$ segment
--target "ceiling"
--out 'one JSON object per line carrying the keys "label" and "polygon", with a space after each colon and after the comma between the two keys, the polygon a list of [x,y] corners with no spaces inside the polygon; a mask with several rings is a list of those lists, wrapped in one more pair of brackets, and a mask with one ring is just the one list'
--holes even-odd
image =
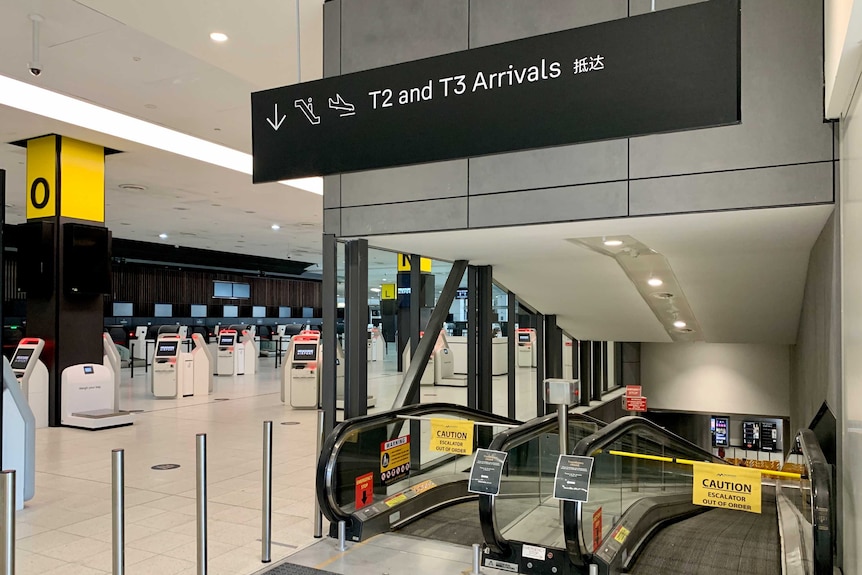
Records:
{"label": "ceiling", "polygon": [[558,324],[576,338],[592,340],[666,342],[672,340],[614,258],[574,245],[569,239],[602,236],[631,236],[666,257],[702,330],[702,339],[712,343],[795,343],[810,252],[832,210],[832,206],[811,206],[580,222],[510,228],[393,235],[371,238],[372,245],[450,260],[465,259],[476,265],[492,265],[495,280],[545,314],[557,314]]}
{"label": "ceiling", "polygon": [[[249,0],[148,0],[144,2],[118,2],[114,0],[19,0],[0,4],[0,74],[33,84],[250,154],[251,150],[250,92],[297,82],[296,5],[293,1]],[[122,150],[106,160],[106,223],[117,237],[320,263],[320,240],[322,229],[322,197],[281,184],[253,185],[249,176],[0,105],[0,168],[7,169],[7,222],[24,222],[25,150],[6,143],[49,133],[59,133]],[[300,0],[302,80],[312,80],[322,76],[322,0]],[[27,65],[31,58],[31,12],[43,16],[40,59],[44,72],[36,79],[29,74]],[[211,42],[209,33],[221,30],[231,38],[224,45]],[[120,190],[121,183],[145,186],[143,191]]]}

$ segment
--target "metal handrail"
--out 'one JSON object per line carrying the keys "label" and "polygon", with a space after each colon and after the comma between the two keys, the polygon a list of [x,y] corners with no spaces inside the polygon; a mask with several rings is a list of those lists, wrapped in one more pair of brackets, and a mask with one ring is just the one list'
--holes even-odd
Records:
{"label": "metal handrail", "polygon": [[[615,421],[594,434],[581,440],[572,451],[573,455],[591,456],[622,438],[634,432],[641,438],[653,441],[661,445],[669,446],[688,454],[689,459],[700,460],[711,463],[728,464],[724,460],[651,421],[639,416],[626,416]],[[568,554],[573,563],[580,565],[588,565],[591,555],[584,540],[581,525],[580,506],[577,502],[565,501],[563,506],[564,532]]]}
{"label": "metal handrail", "polygon": [[833,503],[832,498],[832,467],[827,461],[814,432],[808,428],[799,431],[798,436],[806,462],[810,481],[812,502],[811,509],[812,514],[811,523],[813,531],[814,553],[814,575],[832,575],[834,563],[834,541],[833,536],[835,524],[834,516],[832,512]]}
{"label": "metal handrail", "polygon": [[[555,412],[529,421],[518,427],[498,433],[490,444],[489,449],[500,451],[508,451],[533,439],[543,433],[559,432],[558,416]],[[507,555],[511,553],[509,542],[503,537],[497,524],[496,511],[496,496],[482,494],[479,498],[479,508],[480,522],[484,538],[487,546],[496,553]],[[604,426],[604,422],[587,415],[570,411],[569,416],[569,425],[576,423],[587,423]]]}
{"label": "metal handrail", "polygon": [[407,406],[384,412],[354,418],[341,423],[332,431],[325,441],[318,460],[316,476],[316,494],[322,513],[330,522],[347,521],[351,515],[344,512],[334,497],[334,471],[340,451],[346,442],[347,438],[384,424],[392,424],[407,423],[400,416],[416,416],[428,414],[444,414],[461,416],[467,419],[511,425],[518,425],[522,422],[502,416],[491,414],[463,406],[443,403],[431,403]]}

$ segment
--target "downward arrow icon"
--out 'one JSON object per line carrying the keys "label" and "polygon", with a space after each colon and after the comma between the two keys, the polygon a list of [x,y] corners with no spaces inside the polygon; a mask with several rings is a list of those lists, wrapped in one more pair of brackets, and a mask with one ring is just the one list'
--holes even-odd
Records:
{"label": "downward arrow icon", "polygon": [[368,496],[367,491],[363,491],[362,498],[362,503],[366,505],[367,501]]}
{"label": "downward arrow icon", "polygon": [[277,131],[279,129],[286,117],[286,115],[282,115],[280,119],[279,118],[278,110],[278,106],[276,102],[275,107],[274,115],[273,119],[266,118],[267,122],[271,125],[273,129]]}

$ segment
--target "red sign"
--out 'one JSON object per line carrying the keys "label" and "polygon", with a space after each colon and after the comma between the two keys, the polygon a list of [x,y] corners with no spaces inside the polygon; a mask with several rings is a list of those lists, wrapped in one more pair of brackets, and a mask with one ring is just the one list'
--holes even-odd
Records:
{"label": "red sign", "polygon": [[355,479],[355,510],[358,510],[373,503],[373,473],[368,473]]}
{"label": "red sign", "polygon": [[593,545],[594,553],[598,552],[601,546],[603,530],[602,523],[602,509],[600,506],[594,513],[592,517],[593,521],[592,523],[593,527]]}
{"label": "red sign", "polygon": [[643,412],[647,411],[647,397],[625,397],[625,410],[633,412]]}
{"label": "red sign", "polygon": [[626,390],[625,397],[642,397],[642,386],[638,385],[627,385]]}

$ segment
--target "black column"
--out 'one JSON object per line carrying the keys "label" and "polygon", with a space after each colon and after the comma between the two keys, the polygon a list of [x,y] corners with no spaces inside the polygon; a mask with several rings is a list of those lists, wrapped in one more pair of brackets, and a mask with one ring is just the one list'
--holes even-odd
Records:
{"label": "black column", "polygon": [[579,347],[579,367],[580,391],[581,405],[589,406],[592,390],[593,371],[592,370],[592,341],[581,340]]}
{"label": "black column", "polygon": [[562,330],[557,326],[556,315],[545,315],[545,366],[546,378],[555,378],[560,379],[563,375],[563,357],[562,359],[563,345]]}
{"label": "black column", "polygon": [[590,399],[596,401],[600,401],[602,394],[605,355],[604,350],[605,342],[595,341],[592,345],[592,377],[590,395]]}
{"label": "black column", "polygon": [[517,338],[515,328],[517,316],[517,306],[515,294],[509,291],[507,295],[508,317],[506,336],[507,338],[507,378],[508,400],[508,417],[516,420],[517,382]]}
{"label": "black column", "polygon": [[346,366],[345,371],[345,420],[367,414],[367,335],[368,313],[368,244],[366,239],[348,241],[345,247],[346,271],[345,286],[346,290],[345,331],[347,338],[345,353]]}
{"label": "black column", "polygon": [[[420,340],[420,333],[422,330],[421,317],[421,313],[424,302],[424,297],[423,280],[421,268],[421,256],[414,254],[410,256],[411,267],[410,272],[410,297],[409,320],[410,354],[411,362],[415,361],[416,352],[418,348]],[[420,388],[417,386],[411,396],[407,398],[407,404],[416,404],[420,403]]]}
{"label": "black column", "polygon": [[[4,312],[5,290],[5,236],[4,238],[5,224],[6,188],[6,171],[0,168],[0,352],[2,352],[3,338]],[[3,428],[3,385],[0,385],[0,462],[2,462]]]}
{"label": "black column", "polygon": [[477,318],[478,300],[477,293],[478,289],[477,268],[469,265],[468,270],[467,328],[467,406],[474,409],[478,408],[478,383],[477,370],[478,366],[477,349]]}
{"label": "black column", "polygon": [[477,408],[488,413],[493,413],[492,391],[493,393],[492,352],[493,340],[491,315],[493,306],[492,266],[478,266],[476,270],[477,276],[476,344],[477,350]]}
{"label": "black column", "polygon": [[536,383],[537,405],[537,416],[543,415],[549,412],[544,397],[544,380],[546,376],[545,345],[546,341],[545,334],[545,323],[544,316],[537,313],[534,317],[535,321],[536,337]]}
{"label": "black column", "polygon": [[[322,239],[323,273],[322,294],[323,346],[325,350],[335,350],[337,345],[337,244],[335,236],[331,234],[324,234]],[[337,385],[336,380],[336,353],[323,353],[321,407],[324,412],[324,431],[327,436],[335,426]],[[282,369],[290,369],[286,364]]]}

